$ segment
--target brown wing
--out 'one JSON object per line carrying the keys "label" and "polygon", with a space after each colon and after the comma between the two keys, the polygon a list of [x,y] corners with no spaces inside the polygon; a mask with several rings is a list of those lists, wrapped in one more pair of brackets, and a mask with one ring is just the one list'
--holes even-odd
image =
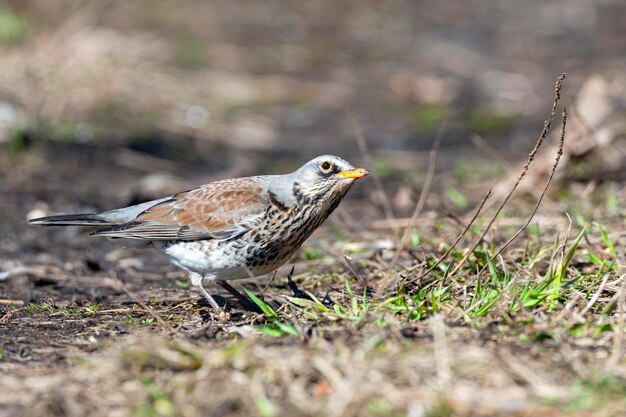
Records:
{"label": "brown wing", "polygon": [[125,238],[149,240],[191,240],[234,237],[250,229],[260,217],[269,202],[262,192],[261,188],[253,179],[246,178],[214,182],[176,195],[169,199],[155,205],[142,212],[132,221],[97,231],[97,235]]}

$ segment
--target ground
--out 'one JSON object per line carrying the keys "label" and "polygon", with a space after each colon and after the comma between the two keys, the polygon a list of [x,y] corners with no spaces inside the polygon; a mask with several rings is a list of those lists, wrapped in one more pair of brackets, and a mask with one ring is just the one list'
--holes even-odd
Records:
{"label": "ground", "polygon": [[[518,240],[492,262],[489,256],[522,225],[533,204],[522,197],[456,272],[454,268],[490,218],[485,213],[445,261],[425,276],[426,268],[445,252],[470,218],[421,217],[398,252],[390,222],[373,221],[366,230],[355,226],[372,214],[358,208],[360,199],[350,199],[283,269],[261,280],[244,283],[265,313],[248,312],[216,288],[209,288],[228,309],[218,317],[180,271],[152,248],[130,247],[127,242],[94,238],[82,229],[35,228],[25,225],[26,207],[33,207],[32,195],[44,201],[78,201],[95,196],[95,205],[110,198],[105,186],[95,192],[89,178],[75,187],[46,188],[52,178],[63,184],[63,170],[49,163],[57,151],[42,147],[7,163],[6,177],[9,183],[38,175],[48,178],[47,183],[27,182],[23,191],[4,190],[8,209],[2,235],[18,237],[3,240],[2,316],[0,404],[5,415],[286,415],[616,415],[625,412],[623,371],[624,287],[619,260],[626,241],[620,230],[621,217],[604,208],[602,222],[587,222],[590,215],[573,199],[568,201],[570,219],[561,210],[542,209]],[[80,158],[72,162],[72,149],[64,149],[70,172],[89,166],[91,177],[122,184],[127,172],[111,169],[105,159]],[[614,187],[608,184],[588,198],[619,200]],[[289,276],[310,299],[291,291]],[[392,284],[377,294],[376,287],[389,276]],[[82,148],[82,157],[97,151]]]}
{"label": "ground", "polygon": [[[485,4],[481,2],[269,2],[47,2],[0,2],[0,235],[0,416],[430,416],[613,416],[626,414],[624,234],[624,85],[622,51],[624,5],[617,0]],[[167,195],[220,178],[286,172],[323,153],[335,153],[373,173],[355,185],[334,214],[276,274],[232,284],[245,289],[263,313],[246,310],[215,285],[207,287],[226,311],[217,316],[183,273],[155,249],[124,241],[92,237],[89,229],[29,227],[26,219],[42,215],[112,209]],[[555,76],[569,72],[552,128],[515,193],[510,193],[550,111]],[[570,110],[564,152],[553,180],[534,213],[559,149],[560,111]],[[493,182],[495,187],[473,223],[472,219]]]}

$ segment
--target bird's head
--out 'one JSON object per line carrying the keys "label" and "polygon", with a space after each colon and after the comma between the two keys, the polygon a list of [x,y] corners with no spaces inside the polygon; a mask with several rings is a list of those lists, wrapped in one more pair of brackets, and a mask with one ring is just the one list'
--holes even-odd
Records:
{"label": "bird's head", "polygon": [[330,155],[322,155],[306,163],[290,175],[294,178],[293,187],[294,196],[299,200],[317,201],[324,200],[332,202],[335,198],[342,198],[356,180],[369,174],[368,171],[362,168],[356,168],[346,161],[336,156]]}

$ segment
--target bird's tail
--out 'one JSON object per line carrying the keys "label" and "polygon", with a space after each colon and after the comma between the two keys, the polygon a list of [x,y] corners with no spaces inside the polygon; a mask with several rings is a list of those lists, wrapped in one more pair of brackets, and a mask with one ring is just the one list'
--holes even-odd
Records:
{"label": "bird's tail", "polygon": [[37,218],[29,220],[29,223],[37,225],[52,226],[67,226],[71,225],[76,226],[101,226],[114,225],[97,214],[89,213],[85,214],[59,215]]}

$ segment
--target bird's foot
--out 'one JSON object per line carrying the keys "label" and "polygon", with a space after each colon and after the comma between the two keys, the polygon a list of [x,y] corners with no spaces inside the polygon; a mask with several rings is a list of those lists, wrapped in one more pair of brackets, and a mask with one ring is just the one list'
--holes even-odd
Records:
{"label": "bird's foot", "polygon": [[297,284],[294,282],[292,277],[293,275],[294,269],[293,266],[290,272],[287,277],[288,279],[288,284],[289,288],[293,291],[294,297],[314,301],[306,292],[298,288]]}

